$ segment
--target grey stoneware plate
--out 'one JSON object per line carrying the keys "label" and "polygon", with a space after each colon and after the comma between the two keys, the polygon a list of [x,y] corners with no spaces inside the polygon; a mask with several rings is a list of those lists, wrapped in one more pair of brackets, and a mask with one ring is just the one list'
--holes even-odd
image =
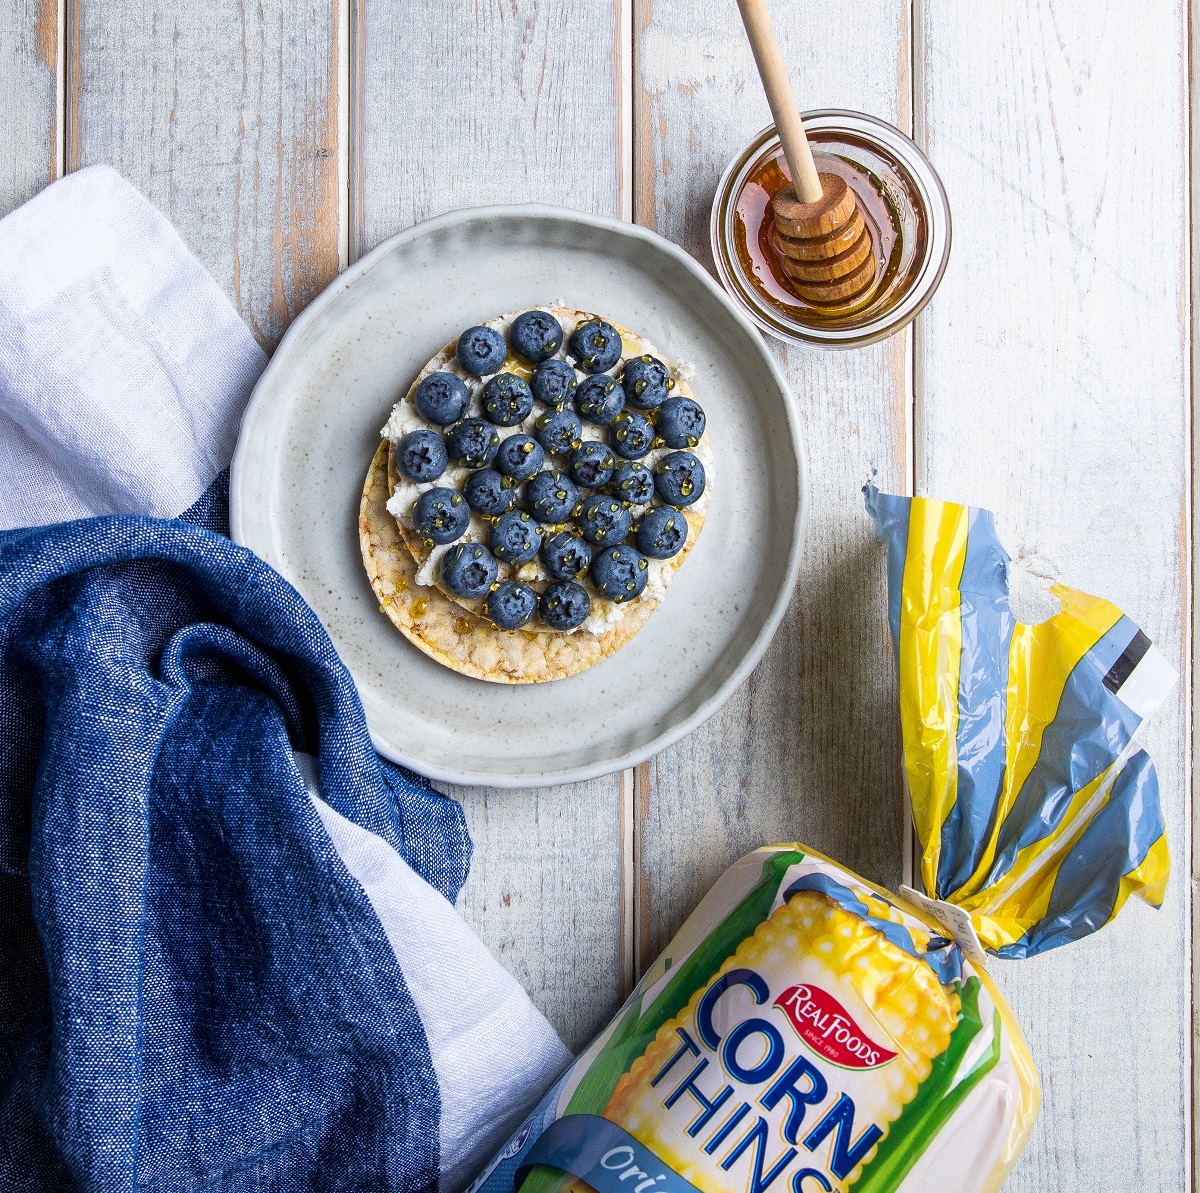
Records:
{"label": "grey stoneware plate", "polygon": [[[689,732],[714,713],[752,671],[783,615],[795,583],[807,513],[807,470],[797,409],[780,370],[748,320],[701,267],[679,248],[635,224],[532,204],[464,210],[441,216],[392,237],[341,275],[291,326],[252,395],[231,469],[232,536],[283,573],[315,610],[357,683],[374,743],[381,754],[424,775],[454,783],[522,787],[587,779],[637,764]],[[569,678],[533,685],[503,685],[466,678],[430,659],[409,643],[380,610],[361,561],[356,520],[364,478],[388,414],[427,360],[462,330],[496,314],[555,301],[613,319],[645,337],[673,360],[693,366],[691,385],[706,411],[714,458],[712,497],[702,533],[657,610],[629,643],[596,666]]]}

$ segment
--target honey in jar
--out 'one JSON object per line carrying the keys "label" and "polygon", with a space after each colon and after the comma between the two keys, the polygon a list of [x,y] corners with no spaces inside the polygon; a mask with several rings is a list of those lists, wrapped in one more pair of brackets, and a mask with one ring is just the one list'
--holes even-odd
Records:
{"label": "honey in jar", "polygon": [[818,172],[841,176],[854,193],[874,249],[875,278],[862,293],[844,304],[816,304],[805,299],[785,272],[773,211],[774,199],[791,179],[773,126],[761,132],[725,172],[714,201],[711,231],[715,263],[724,287],[761,328],[783,339],[845,348],[873,342],[905,326],[927,302],[944,271],[950,244],[950,214],[944,191],[930,163],[911,140],[890,125],[860,113],[829,111],[804,114],[805,127]]}

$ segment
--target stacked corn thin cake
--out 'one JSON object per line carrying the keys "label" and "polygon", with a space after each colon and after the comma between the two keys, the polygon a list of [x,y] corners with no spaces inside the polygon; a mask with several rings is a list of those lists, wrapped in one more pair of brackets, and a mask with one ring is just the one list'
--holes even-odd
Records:
{"label": "stacked corn thin cake", "polygon": [[[816,890],[804,890],[777,907],[720,967],[715,979],[697,991],[683,1011],[661,1027],[652,1043],[619,1081],[604,1112],[703,1193],[759,1192],[772,1187],[809,1192],[850,1188],[948,1044],[960,1016],[956,987],[943,985],[926,960],[892,943],[879,928]],[[901,923],[897,909],[859,888],[854,892],[879,922]]]}
{"label": "stacked corn thin cake", "polygon": [[[538,619],[516,631],[499,630],[486,616],[482,600],[462,598],[449,591],[440,577],[441,560],[450,547],[432,547],[414,528],[410,512],[419,493],[432,486],[408,482],[396,466],[396,443],[404,433],[424,426],[415,412],[413,398],[420,381],[441,370],[460,376],[471,392],[470,416],[479,416],[482,379],[463,372],[455,360],[456,341],[451,342],[429,361],[394,408],[368,472],[360,505],[359,533],[362,557],[382,610],[411,643],[442,664],[470,677],[501,683],[541,682],[575,674],[605,659],[631,640],[664,598],[668,586],[690,552],[705,522],[708,492],[679,512],[689,528],[683,548],[672,558],[648,560],[649,580],[639,597],[620,604],[591,591],[592,609],[585,623],[569,631],[551,630]],[[618,377],[628,361],[647,356],[661,360],[670,372],[674,395],[692,397],[685,367],[671,362],[649,341],[629,329],[613,323],[622,338],[621,356],[607,374]],[[555,303],[542,308],[560,321],[564,345],[552,359],[566,359],[565,345],[573,329],[596,316]],[[517,569],[501,562],[498,579],[520,579],[541,593],[549,580],[536,559]],[[487,544],[490,529],[485,520],[474,515],[461,542]],[[714,460],[706,431],[693,449],[704,466],[711,487]],[[537,408],[522,424],[494,428],[499,436],[536,433]],[[517,311],[486,320],[484,325],[507,338]],[[501,369],[528,380],[532,368],[510,352]],[[435,484],[461,488],[468,470],[451,467]],[[603,441],[607,429],[584,423],[581,441]],[[650,467],[666,452],[661,448],[648,453],[641,462]],[[548,455],[546,467],[565,467],[565,462]]]}

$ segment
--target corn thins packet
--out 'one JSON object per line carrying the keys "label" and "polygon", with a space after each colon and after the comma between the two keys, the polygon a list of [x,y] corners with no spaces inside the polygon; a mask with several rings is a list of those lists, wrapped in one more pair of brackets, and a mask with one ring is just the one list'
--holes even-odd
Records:
{"label": "corn thins packet", "polygon": [[471,1188],[470,1193],[934,1193],[982,1193],[998,1189],[1028,1138],[1038,1106],[1038,1081],[1021,1029],[985,970],[985,956],[1026,957],[1085,935],[1111,920],[1131,893],[1159,905],[1169,868],[1153,764],[1133,743],[1139,726],[1175,681],[1170,667],[1137,627],[1109,603],[1057,585],[1062,611],[1037,627],[1016,624],[1008,605],[1008,561],[988,512],[942,502],[886,496],[867,486],[867,506],[888,549],[889,613],[898,662],[905,771],[921,852],[922,891],[887,892],[798,843],[762,848],[732,865],[694,911],[609,1026],[572,1065]]}

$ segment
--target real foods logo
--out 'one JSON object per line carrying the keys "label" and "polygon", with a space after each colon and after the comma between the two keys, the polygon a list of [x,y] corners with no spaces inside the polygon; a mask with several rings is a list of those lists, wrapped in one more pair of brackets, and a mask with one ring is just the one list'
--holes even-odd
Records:
{"label": "real foods logo", "polygon": [[871,1040],[837,999],[822,988],[809,985],[796,985],[784,990],[773,1003],[781,1009],[802,1040],[821,1056],[839,1066],[858,1069],[876,1068],[893,1059],[896,1054]]}

